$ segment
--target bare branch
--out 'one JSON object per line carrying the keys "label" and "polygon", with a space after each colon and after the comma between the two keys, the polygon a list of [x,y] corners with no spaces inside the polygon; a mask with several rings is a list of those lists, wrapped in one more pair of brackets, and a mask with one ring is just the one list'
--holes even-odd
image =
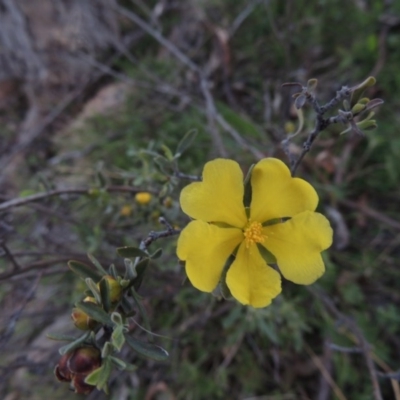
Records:
{"label": "bare branch", "polygon": [[[90,195],[94,188],[72,188],[70,189],[58,189],[23,197],[18,198],[7,201],[0,204],[0,211],[5,211],[5,210],[41,200],[51,197],[63,195],[71,195],[75,194],[82,195]],[[128,186],[108,186],[100,189],[109,192],[123,192],[136,194],[136,193],[145,191],[154,193],[153,191],[146,189],[141,189]]]}
{"label": "bare branch", "polygon": [[[259,150],[250,145],[242,139],[241,135],[230,125],[216,109],[215,103],[209,88],[209,83],[207,78],[202,69],[176,47],[172,42],[167,39],[160,33],[134,13],[120,6],[111,6],[114,8],[120,13],[128,18],[136,24],[160,43],[184,65],[198,75],[201,90],[206,103],[206,112],[210,124],[211,120],[216,120],[233,138],[241,147],[251,152],[255,157],[260,158],[264,156]],[[210,126],[213,139],[216,146],[221,155],[227,154],[223,144],[222,139],[218,130],[211,122]]]}
{"label": "bare branch", "polygon": [[366,362],[370,377],[373,387],[374,400],[383,400],[382,394],[380,390],[377,374],[371,354],[371,347],[363,334],[361,330],[355,322],[350,318],[338,310],[332,301],[332,300],[319,290],[311,287],[306,288],[315,296],[322,301],[328,311],[329,311],[352,332],[357,340],[360,349],[363,355]]}

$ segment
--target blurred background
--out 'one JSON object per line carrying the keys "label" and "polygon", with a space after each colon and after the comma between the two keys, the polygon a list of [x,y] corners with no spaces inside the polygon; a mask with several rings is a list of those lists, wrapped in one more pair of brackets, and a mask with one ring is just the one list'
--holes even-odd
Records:
{"label": "blurred background", "polygon": [[[400,340],[399,286],[400,226],[400,171],[399,100],[396,94],[400,87],[400,2],[387,0],[304,0],[290,1],[268,0],[0,0],[0,352],[0,397],[7,400],[80,399],[52,376],[61,344],[46,339],[47,332],[77,332],[70,320],[71,306],[81,298],[84,286],[67,268],[68,259],[86,261],[88,251],[104,265],[124,266],[115,249],[121,246],[135,246],[153,230],[164,229],[157,219],[164,215],[173,226],[182,227],[189,221],[179,210],[179,190],[188,182],[169,176],[159,156],[169,157],[187,131],[195,128],[199,132],[195,142],[178,161],[182,173],[200,175],[204,162],[218,156],[236,159],[245,169],[262,157],[273,156],[288,162],[280,144],[298,125],[291,89],[281,84],[318,78],[317,96],[321,104],[328,102],[343,85],[353,86],[373,74],[378,80],[366,95],[385,99],[377,114],[378,129],[361,136],[352,134],[338,135],[345,128],[334,124],[322,133],[298,170],[298,175],[312,182],[320,196],[319,210],[330,218],[335,230],[335,244],[325,255],[327,273],[310,289],[284,282],[283,291],[269,308],[255,310],[199,292],[190,285],[175,255],[176,237],[156,242],[151,249],[164,248],[163,256],[150,267],[140,291],[158,342],[170,352],[170,362],[148,361],[125,349],[125,358],[138,366],[138,371],[113,373],[109,399],[171,400],[176,399],[307,400],[366,400],[383,398],[399,400]],[[291,151],[297,153],[314,124],[315,112],[305,107],[303,132],[292,141]],[[137,190],[153,193],[147,205],[134,200]],[[31,202],[29,195],[45,192],[51,193]],[[106,399],[103,393],[93,392],[87,399]],[[134,334],[145,337],[139,326]]]}

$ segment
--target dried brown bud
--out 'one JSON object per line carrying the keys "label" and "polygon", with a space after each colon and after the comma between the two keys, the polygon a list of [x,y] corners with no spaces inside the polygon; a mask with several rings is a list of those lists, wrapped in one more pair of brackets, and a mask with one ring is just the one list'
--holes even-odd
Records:
{"label": "dried brown bud", "polygon": [[64,382],[70,382],[71,387],[75,390],[76,393],[83,394],[89,394],[96,387],[85,383],[85,378],[92,372],[101,366],[101,353],[99,349],[92,347],[82,347],[76,349],[69,353],[64,354],[60,359],[58,364],[56,367],[54,372],[58,380]]}

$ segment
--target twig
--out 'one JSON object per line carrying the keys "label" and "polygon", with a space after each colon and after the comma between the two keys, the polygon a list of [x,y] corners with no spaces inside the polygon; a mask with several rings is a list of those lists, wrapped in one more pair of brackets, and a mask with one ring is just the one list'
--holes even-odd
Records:
{"label": "twig", "polygon": [[347,207],[363,213],[368,216],[381,222],[393,228],[400,230],[400,221],[393,219],[382,213],[363,204],[355,202],[345,199],[340,199],[338,203]]}
{"label": "twig", "polygon": [[187,179],[193,181],[201,181],[201,177],[200,177],[196,175],[191,175],[183,173],[179,171],[175,171],[173,176],[174,176],[180,179]]}
{"label": "twig", "polygon": [[[5,272],[0,274],[0,281],[8,280],[9,279],[19,275],[22,275],[28,272],[39,269],[44,268],[58,264],[62,263],[66,263],[71,260],[71,257],[65,258],[67,257],[63,257],[63,258],[34,262],[31,264],[23,268],[16,271]],[[86,258],[82,258],[82,261],[86,261]]]}
{"label": "twig", "polygon": [[[55,196],[65,195],[68,194],[89,195],[93,193],[93,188],[72,188],[70,189],[58,189],[23,197],[18,198],[7,201],[0,204],[0,211],[4,211],[11,208],[16,207],[40,200]],[[144,191],[151,192],[151,190],[147,190],[132,187],[128,186],[110,186],[99,189],[108,192],[120,192],[133,193],[133,194]]]}
{"label": "twig", "polygon": [[243,23],[253,11],[257,5],[261,4],[264,0],[255,0],[248,2],[248,3],[245,8],[241,11],[235,19],[230,27],[229,32],[229,37],[232,37]]}
{"label": "twig", "polygon": [[6,329],[2,334],[0,338],[0,349],[3,349],[11,337],[15,329],[16,324],[28,302],[32,299],[38,285],[42,276],[42,273],[39,273],[36,278],[35,282],[32,283],[28,292],[27,292],[22,300],[22,303],[18,310],[13,313],[9,319],[8,325]]}
{"label": "twig", "polygon": [[363,350],[361,348],[357,347],[346,347],[337,345],[333,343],[328,342],[327,344],[326,342],[326,346],[335,351],[337,351],[343,353],[362,353]]}
{"label": "twig", "polygon": [[147,250],[148,247],[155,241],[161,238],[173,236],[178,234],[182,231],[179,229],[175,229],[164,217],[160,217],[158,221],[167,227],[167,229],[166,230],[157,232],[153,231],[152,231],[148,234],[147,238],[141,241],[139,249],[143,250]]}
{"label": "twig", "polygon": [[3,250],[5,255],[7,256],[13,265],[13,269],[14,271],[22,269],[21,268],[21,267],[16,260],[14,256],[10,251],[4,242],[0,240],[0,246]]}
{"label": "twig", "polygon": [[[324,105],[320,106],[318,101],[315,95],[308,91],[307,87],[302,87],[300,96],[297,98],[303,97],[303,100],[311,104],[316,114],[316,119],[314,129],[309,134],[306,140],[303,144],[302,150],[299,156],[296,158],[290,153],[289,146],[290,137],[281,142],[284,152],[288,156],[291,167],[291,173],[293,177],[297,169],[307,153],[309,152],[318,135],[330,125],[336,123],[343,122],[345,116],[349,118],[353,115],[352,114],[339,111],[339,115],[327,118],[324,118],[324,114],[335,106],[344,99],[350,96],[352,89],[344,85],[336,94],[334,98]],[[290,86],[301,86],[300,84],[294,83],[284,84]]]}
{"label": "twig", "polygon": [[[234,139],[241,147],[251,152],[255,157],[260,158],[264,156],[259,150],[250,145],[242,139],[241,135],[229,124],[217,110],[215,103],[210,91],[208,80],[202,69],[176,47],[172,42],[167,39],[160,33],[134,13],[120,6],[111,6],[117,11],[128,18],[135,23],[160,43],[184,65],[198,75],[201,90],[206,103],[207,117],[211,120],[216,120]],[[212,129],[213,139],[221,155],[226,154],[220,134],[218,129]]]}
{"label": "twig", "polygon": [[320,371],[323,376],[330,386],[339,400],[347,400],[345,396],[340,388],[333,379],[331,375],[324,365],[311,348],[311,347],[306,344],[305,345],[305,349],[311,358],[311,359]]}
{"label": "twig", "polygon": [[319,298],[328,310],[340,321],[347,326],[350,331],[354,334],[357,339],[360,348],[364,357],[369,373],[373,388],[373,394],[375,400],[383,400],[377,376],[377,374],[371,354],[371,348],[357,324],[350,318],[339,311],[331,300],[321,292],[311,287],[306,288],[314,295]]}

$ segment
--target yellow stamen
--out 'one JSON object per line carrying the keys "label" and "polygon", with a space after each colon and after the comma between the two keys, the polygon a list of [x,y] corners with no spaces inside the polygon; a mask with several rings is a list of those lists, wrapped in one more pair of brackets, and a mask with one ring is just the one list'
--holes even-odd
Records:
{"label": "yellow stamen", "polygon": [[249,248],[251,244],[258,243],[262,243],[265,241],[266,237],[262,232],[262,225],[260,222],[252,221],[254,222],[249,221],[249,222],[244,230],[244,234],[246,243],[246,247]]}

